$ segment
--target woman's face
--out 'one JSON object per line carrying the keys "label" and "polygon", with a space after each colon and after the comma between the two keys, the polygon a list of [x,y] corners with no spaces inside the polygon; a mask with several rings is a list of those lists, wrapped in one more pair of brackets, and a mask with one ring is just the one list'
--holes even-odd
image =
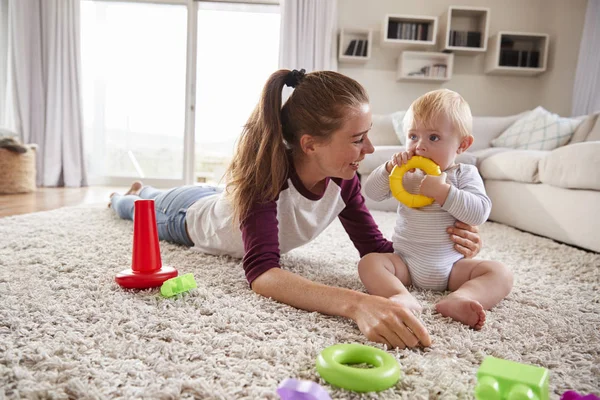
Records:
{"label": "woman's face", "polygon": [[345,179],[352,179],[358,170],[359,164],[364,158],[366,154],[373,153],[374,149],[368,137],[368,133],[371,128],[372,122],[372,116],[369,104],[364,104],[361,108],[350,113],[344,125],[337,131],[333,133],[330,141],[318,146],[315,159],[320,170],[325,177],[333,177]]}

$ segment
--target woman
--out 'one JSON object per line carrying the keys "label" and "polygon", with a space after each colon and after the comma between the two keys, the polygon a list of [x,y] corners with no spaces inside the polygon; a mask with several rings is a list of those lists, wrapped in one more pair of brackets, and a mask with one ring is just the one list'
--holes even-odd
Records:
{"label": "woman", "polygon": [[[264,87],[260,101],[244,127],[232,162],[227,171],[227,186],[224,192],[212,187],[182,187],[163,192],[135,183],[126,196],[112,195],[111,204],[121,218],[131,219],[133,215],[133,200],[140,198],[154,198],[160,239],[197,247],[204,252],[242,257],[245,274],[253,291],[300,309],[351,318],[368,339],[399,348],[430,345],[431,340],[425,328],[409,309],[388,299],[346,289],[319,284],[280,268],[279,262],[280,254],[307,243],[323,231],[335,218],[339,218],[361,256],[374,252],[393,253],[392,243],[383,237],[364,203],[356,173],[360,161],[374,150],[367,136],[371,126],[371,114],[367,93],[357,81],[335,72],[321,71],[306,74],[302,71],[279,70],[271,75]],[[480,240],[475,227],[459,224],[449,228],[452,240],[466,257],[478,253]],[[282,90],[285,84],[295,89],[282,108]]]}

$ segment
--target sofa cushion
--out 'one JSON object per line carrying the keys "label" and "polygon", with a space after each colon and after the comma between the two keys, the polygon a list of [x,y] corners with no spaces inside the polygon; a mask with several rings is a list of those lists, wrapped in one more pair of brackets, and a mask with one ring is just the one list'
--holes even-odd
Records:
{"label": "sofa cushion", "polygon": [[368,135],[373,146],[386,146],[401,145],[394,129],[392,114],[374,114],[372,117],[372,126]]}
{"label": "sofa cushion", "polygon": [[598,116],[600,112],[599,112],[588,115],[575,118],[577,119],[581,119],[582,123],[578,126],[570,140],[567,144],[572,144],[581,142],[585,141],[587,137],[596,123]]}
{"label": "sofa cushion", "polygon": [[406,114],[406,111],[399,111],[392,114],[392,120],[395,132],[401,145],[406,145],[406,132],[404,131],[403,124],[404,118]]}
{"label": "sofa cushion", "polygon": [[551,150],[567,143],[571,138],[575,130],[582,121],[577,119],[563,118],[546,110],[542,107],[538,107],[522,117],[521,117],[497,138],[491,141],[491,145],[495,147],[508,147],[518,149],[543,150]]}
{"label": "sofa cushion", "polygon": [[552,151],[540,162],[539,169],[539,177],[541,182],[558,187],[573,189],[583,189],[600,190],[600,141],[596,142],[583,142],[561,147]]}
{"label": "sofa cushion", "polygon": [[533,150],[513,150],[511,151],[504,151],[486,158],[480,163],[479,169],[480,173],[484,179],[504,180],[508,180],[529,183],[539,183],[538,169],[538,165],[541,159],[548,155],[549,151]]}
{"label": "sofa cushion", "polygon": [[476,163],[475,165],[479,168],[480,164],[487,158],[493,155],[508,151],[512,151],[515,149],[496,147],[491,147],[472,152],[472,153],[476,158]]}
{"label": "sofa cushion", "polygon": [[473,117],[473,122],[472,133],[474,137],[474,141],[469,150],[473,152],[490,147],[490,142],[497,137],[514,123],[521,117],[528,112],[500,117]]}

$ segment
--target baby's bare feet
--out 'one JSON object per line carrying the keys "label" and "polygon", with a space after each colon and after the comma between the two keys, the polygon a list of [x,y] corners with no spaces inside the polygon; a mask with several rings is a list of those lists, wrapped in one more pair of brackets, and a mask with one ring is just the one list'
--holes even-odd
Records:
{"label": "baby's bare feet", "polygon": [[468,325],[474,329],[479,330],[484,326],[486,315],[482,305],[478,301],[459,296],[450,295],[439,302],[436,306],[436,310],[445,317],[449,317],[464,324]]}
{"label": "baby's bare feet", "polygon": [[402,294],[391,296],[389,299],[404,306],[408,309],[418,312],[422,312],[422,307],[415,297],[409,293],[405,293],[407,294]]}

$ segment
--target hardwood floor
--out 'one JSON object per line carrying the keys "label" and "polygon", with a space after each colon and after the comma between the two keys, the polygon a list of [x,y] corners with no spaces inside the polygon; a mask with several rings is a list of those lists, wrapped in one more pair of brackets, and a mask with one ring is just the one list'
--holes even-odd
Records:
{"label": "hardwood floor", "polygon": [[36,192],[23,194],[10,194],[8,195],[0,194],[0,218],[8,216],[24,214],[42,211],[46,211],[68,206],[73,206],[81,204],[104,203],[108,203],[109,196],[113,192],[119,192],[124,193],[128,188],[122,187],[90,186],[81,188],[38,188]]}

